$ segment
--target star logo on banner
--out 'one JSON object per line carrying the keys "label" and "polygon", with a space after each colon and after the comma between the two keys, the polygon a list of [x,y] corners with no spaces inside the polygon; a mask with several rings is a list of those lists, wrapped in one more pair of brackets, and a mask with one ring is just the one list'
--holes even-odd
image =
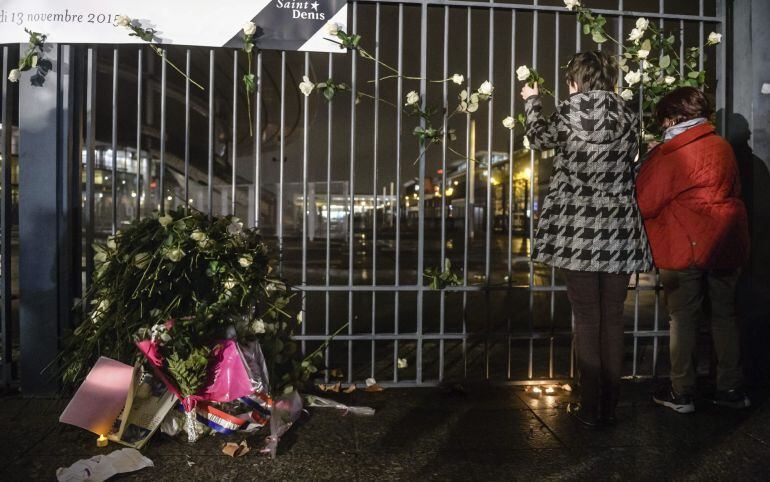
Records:
{"label": "star logo on banner", "polygon": [[316,11],[317,11],[319,3],[315,1],[309,5],[315,10]]}

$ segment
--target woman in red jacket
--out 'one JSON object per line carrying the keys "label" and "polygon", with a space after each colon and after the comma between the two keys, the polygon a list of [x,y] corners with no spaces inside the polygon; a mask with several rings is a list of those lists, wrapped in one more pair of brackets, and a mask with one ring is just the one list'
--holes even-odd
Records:
{"label": "woman in red jacket", "polygon": [[656,117],[665,129],[663,142],[654,148],[642,166],[637,179],[638,204],[645,224],[655,264],[659,268],[670,319],[671,386],[654,394],[654,401],[681,413],[693,412],[696,377],[694,358],[699,323],[703,317],[703,305],[706,295],[710,301],[711,327],[718,361],[717,386],[714,403],[735,408],[747,407],[751,403],[742,389],[739,337],[734,305],[735,287],[740,268],[747,259],[749,244],[746,209],[740,198],[739,173],[733,152],[729,144],[714,132],[716,128],[707,120],[713,111],[705,95],[696,88],[682,87],[666,95],[656,107]]}

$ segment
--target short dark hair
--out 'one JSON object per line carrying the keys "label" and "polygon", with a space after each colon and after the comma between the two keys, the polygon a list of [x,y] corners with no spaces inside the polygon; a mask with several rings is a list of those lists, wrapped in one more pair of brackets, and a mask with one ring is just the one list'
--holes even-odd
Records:
{"label": "short dark hair", "polygon": [[566,71],[566,80],[568,84],[573,82],[576,86],[579,93],[592,90],[601,90],[614,91],[618,77],[618,66],[615,58],[600,51],[588,51],[575,54],[569,62]]}
{"label": "short dark hair", "polygon": [[709,118],[713,112],[713,109],[710,101],[702,91],[694,87],[687,86],[677,88],[666,95],[660,100],[656,107],[656,118],[661,125],[667,120],[678,123],[700,117]]}

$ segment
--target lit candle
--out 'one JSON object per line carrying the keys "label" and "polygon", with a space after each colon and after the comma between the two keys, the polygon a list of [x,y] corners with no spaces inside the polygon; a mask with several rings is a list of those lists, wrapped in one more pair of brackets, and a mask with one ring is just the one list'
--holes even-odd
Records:
{"label": "lit candle", "polygon": [[537,386],[535,386],[534,388],[533,386],[532,392],[536,394],[540,394],[541,392],[541,388]]}
{"label": "lit candle", "polygon": [[100,435],[97,440],[97,447],[105,447],[107,446],[109,441],[105,435]]}
{"label": "lit candle", "polygon": [[547,395],[548,393],[549,395],[555,393],[555,391],[553,387],[547,387],[545,391]]}

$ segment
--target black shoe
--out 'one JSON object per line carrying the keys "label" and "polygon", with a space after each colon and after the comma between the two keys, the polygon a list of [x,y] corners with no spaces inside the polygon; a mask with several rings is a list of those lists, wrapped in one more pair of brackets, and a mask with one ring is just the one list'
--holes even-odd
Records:
{"label": "black shoe", "polygon": [[695,407],[692,395],[678,394],[670,387],[666,387],[659,390],[653,395],[653,399],[656,403],[669,408],[679,413],[691,413],[695,411]]}
{"label": "black shoe", "polygon": [[711,397],[711,401],[716,405],[722,406],[735,409],[741,409],[750,407],[751,403],[749,398],[743,390],[737,389],[725,391],[716,391],[713,397]]}
{"label": "black shoe", "polygon": [[579,403],[572,402],[567,405],[567,412],[577,421],[583,425],[590,428],[595,428],[598,426],[598,422],[597,418],[586,413],[585,412],[582,407]]}

